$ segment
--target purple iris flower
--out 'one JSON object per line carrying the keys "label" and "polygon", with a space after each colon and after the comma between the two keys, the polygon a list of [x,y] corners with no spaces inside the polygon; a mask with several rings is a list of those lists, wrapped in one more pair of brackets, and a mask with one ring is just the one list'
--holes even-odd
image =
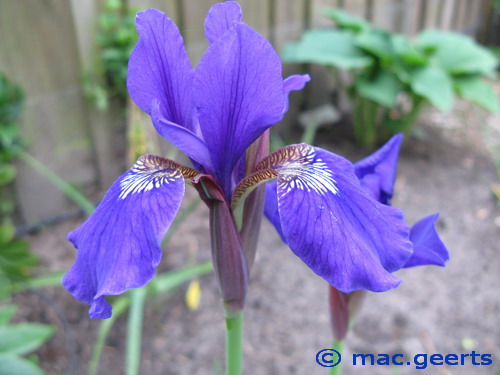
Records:
{"label": "purple iris flower", "polygon": [[327,151],[304,144],[288,146],[269,155],[268,129],[282,118],[287,109],[289,91],[303,89],[310,76],[295,75],[283,80],[281,60],[268,41],[242,21],[241,9],[235,1],[213,5],[206,18],[205,31],[209,46],[196,69],[192,68],[177,26],[161,11],[150,9],[137,15],[137,28],[140,38],[130,58],[128,82],[129,93],[137,105],[150,116],[157,131],[192,159],[193,169],[154,155],[144,155],[113,184],[92,216],[67,236],[77,250],[76,262],[64,277],[63,284],[75,298],[91,306],[89,314],[93,318],[111,317],[111,307],[104,296],[120,294],[131,288],[141,287],[152,279],[162,254],[160,243],[180,207],[186,181],[194,186],[210,210],[210,228],[214,269],[225,306],[236,311],[242,310],[264,206],[265,182],[273,183],[280,230],[293,252],[315,272],[337,288],[346,292],[359,289],[382,291],[398,286],[400,280],[391,274],[405,265],[412,254],[409,227],[403,222],[401,210],[377,202],[361,185],[353,165],[345,159]]}
{"label": "purple iris flower", "polygon": [[[403,139],[403,135],[399,134],[390,139],[386,144],[373,154],[355,164],[355,172],[365,190],[375,199],[385,205],[389,205],[394,194],[394,190],[400,146]],[[435,227],[439,214],[433,214],[418,221],[410,230],[410,240],[413,246],[413,252],[411,256],[401,268],[406,268],[424,265],[435,265],[444,267],[449,258],[448,250],[440,238]],[[349,324],[359,309],[364,293],[360,291],[353,293],[346,293],[331,286],[329,294],[331,318],[334,334],[337,340],[342,340],[347,333]]]}

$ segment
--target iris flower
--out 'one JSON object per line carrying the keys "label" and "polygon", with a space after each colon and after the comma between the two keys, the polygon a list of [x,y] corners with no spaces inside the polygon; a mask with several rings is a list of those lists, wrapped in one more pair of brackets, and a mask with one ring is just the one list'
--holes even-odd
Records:
{"label": "iris flower", "polygon": [[176,146],[191,159],[192,168],[158,156],[144,155],[113,184],[93,214],[67,237],[77,249],[76,262],[64,277],[63,284],[75,298],[89,305],[91,318],[107,318],[111,316],[111,307],[104,296],[120,294],[131,288],[141,287],[152,279],[162,254],[160,243],[179,209],[187,182],[195,187],[210,210],[210,228],[214,269],[225,305],[229,310],[241,311],[245,300],[249,270],[252,264],[263,211],[266,183],[272,184],[279,229],[292,251],[315,272],[336,288],[345,292],[361,289],[384,291],[395,287],[401,281],[391,274],[405,265],[413,252],[409,238],[410,230],[399,209],[379,203],[361,184],[352,163],[328,151],[305,144],[287,146],[268,155],[268,129],[282,119],[287,109],[289,91],[302,89],[309,79],[308,75],[294,75],[283,80],[281,60],[267,40],[242,21],[241,9],[235,1],[213,5],[205,20],[205,32],[209,45],[195,70],[190,64],[178,27],[162,12],[152,9],[138,13],[136,21],[139,38],[129,60],[128,90],[135,103],[150,116],[158,133]]}
{"label": "iris flower", "polygon": [[[365,190],[375,199],[385,205],[390,205],[394,192],[394,185],[396,177],[399,152],[403,136],[400,134],[393,137],[381,148],[373,154],[355,164],[355,172]],[[434,265],[444,267],[449,258],[449,254],[435,227],[439,214],[433,214],[418,221],[410,230],[410,240],[413,246],[413,252],[410,258],[403,264],[402,268],[426,265]],[[346,293],[331,285],[329,290],[332,324],[335,338],[340,341],[345,338],[350,322],[359,309],[361,300],[364,294],[362,291]]]}

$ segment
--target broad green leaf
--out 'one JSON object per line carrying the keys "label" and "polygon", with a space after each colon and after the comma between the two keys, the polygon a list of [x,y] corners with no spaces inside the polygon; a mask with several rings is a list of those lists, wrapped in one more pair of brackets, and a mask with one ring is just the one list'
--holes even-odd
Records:
{"label": "broad green leaf", "polygon": [[5,305],[7,306],[0,307],[0,325],[4,325],[8,323],[12,318],[16,312],[17,310],[17,306],[13,305]]}
{"label": "broad green leaf", "polygon": [[304,33],[300,42],[286,45],[282,54],[283,61],[290,63],[313,63],[336,67],[340,69],[348,69],[364,68],[372,64],[373,59],[365,55],[365,53],[356,46],[354,42],[354,35],[346,31],[332,30],[312,30]]}
{"label": "broad green leaf", "polygon": [[471,77],[462,77],[454,79],[455,86],[459,95],[468,100],[482,107],[491,112],[495,113],[500,110],[498,98],[492,86],[486,83],[481,77],[475,76]]}
{"label": "broad green leaf", "polygon": [[362,97],[369,99],[385,107],[391,108],[395,105],[398,94],[402,91],[403,87],[401,83],[395,75],[385,70],[381,70],[373,79],[370,79],[364,75],[363,76],[359,76],[355,83],[355,88]]}
{"label": "broad green leaf", "polygon": [[403,36],[398,34],[390,34],[391,41],[395,55],[400,58],[403,63],[412,66],[422,66],[428,64],[428,59],[424,52],[414,44],[407,39]]}
{"label": "broad green leaf", "polygon": [[0,186],[5,185],[13,181],[16,175],[16,170],[14,166],[7,164],[0,164]]}
{"label": "broad green leaf", "polygon": [[51,326],[34,323],[22,323],[17,325],[0,326],[0,355],[9,354],[25,354],[34,351],[50,338],[56,330]]}
{"label": "broad green leaf", "polygon": [[46,373],[44,371],[32,362],[24,358],[19,357],[15,355],[0,355],[0,375],[43,375]]}
{"label": "broad green leaf", "polygon": [[392,61],[394,57],[394,53],[392,43],[390,37],[388,33],[381,30],[371,30],[360,33],[356,36],[355,41],[356,46],[372,54],[384,62],[388,64]]}
{"label": "broad green leaf", "polygon": [[[14,237],[15,232],[15,228],[13,224],[9,220],[5,220],[0,226],[0,245],[6,244],[7,243],[11,241]],[[2,248],[3,250],[3,245]]]}
{"label": "broad green leaf", "polygon": [[362,19],[351,15],[342,10],[338,9],[327,8],[322,11],[323,14],[333,20],[338,26],[340,28],[352,30],[356,32],[369,30],[371,27],[369,23]]}
{"label": "broad green leaf", "polygon": [[434,30],[429,30],[421,33],[417,39],[417,46],[430,50],[434,50],[434,59],[443,69],[454,75],[465,74],[479,74],[493,76],[495,69],[498,64],[497,58],[487,49],[481,46],[469,37],[461,34],[450,32]]}
{"label": "broad green leaf", "polygon": [[444,112],[449,111],[453,103],[454,98],[452,81],[447,73],[438,67],[427,66],[423,68],[417,69],[412,73],[411,82],[411,87],[413,92],[425,98],[434,106]]}

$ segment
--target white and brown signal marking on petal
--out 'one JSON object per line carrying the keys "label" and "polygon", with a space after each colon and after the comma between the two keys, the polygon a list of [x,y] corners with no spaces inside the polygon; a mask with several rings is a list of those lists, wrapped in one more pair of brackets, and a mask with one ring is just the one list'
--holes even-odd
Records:
{"label": "white and brown signal marking on petal", "polygon": [[198,171],[181,165],[171,160],[152,155],[144,155],[139,158],[127,175],[123,179],[120,184],[121,191],[119,197],[121,199],[127,198],[130,194],[141,193],[157,188],[181,178],[192,179],[200,174]]}
{"label": "white and brown signal marking on petal", "polygon": [[274,152],[260,162],[256,167],[253,173],[241,181],[236,188],[233,194],[233,207],[237,204],[241,197],[246,194],[261,183],[278,177],[280,195],[284,196],[294,189],[304,190],[308,192],[312,191],[323,196],[328,193],[338,194],[338,190],[333,173],[322,159],[318,157],[314,148],[306,144],[298,144],[284,147]]}
{"label": "white and brown signal marking on petal", "polygon": [[293,153],[289,151],[290,158],[276,168],[279,176],[280,194],[284,196],[294,189],[304,190],[308,192],[314,191],[318,194],[323,195],[329,192],[334,194],[338,194],[338,190],[334,176],[326,164],[321,158],[317,157],[315,149],[308,145],[302,144],[294,147]]}

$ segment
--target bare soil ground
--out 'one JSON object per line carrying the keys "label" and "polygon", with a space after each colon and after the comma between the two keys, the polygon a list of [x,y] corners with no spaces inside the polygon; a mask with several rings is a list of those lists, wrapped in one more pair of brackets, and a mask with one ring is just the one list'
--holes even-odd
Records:
{"label": "bare soil ground", "polygon": [[[451,253],[451,259],[446,268],[425,267],[403,270],[397,274],[405,281],[397,289],[381,294],[369,293],[353,331],[349,334],[346,346],[344,374],[480,374],[491,375],[500,370],[500,209],[489,188],[498,178],[486,143],[500,145],[500,118],[485,115],[462,104],[449,117],[428,111],[422,119],[415,136],[405,144],[400,160],[395,205],[404,209],[409,224],[435,212],[440,212],[439,230]],[[331,339],[327,306],[327,287],[324,281],[315,275],[283,244],[268,222],[264,222],[257,258],[252,274],[246,310],[244,356],[246,374],[325,374],[329,371],[316,365],[315,355],[321,349],[330,347]],[[200,309],[191,312],[184,303],[185,286],[173,295],[148,301],[145,314],[141,371],[143,375],[214,374],[214,368],[223,363],[224,347],[223,313],[213,275],[201,277],[202,293]],[[87,318],[87,307],[74,300],[61,287],[26,293],[15,295],[15,302],[22,306],[16,320],[36,321],[54,324],[59,328],[55,337],[38,352],[43,367],[54,374],[74,369],[76,374],[85,374],[100,322]],[[387,366],[351,366],[350,353],[403,353],[409,358],[420,353],[470,353],[472,350],[493,355],[493,366],[472,366],[470,361],[464,366],[430,366],[425,370],[416,370],[414,366],[391,367]],[[160,267],[162,271],[210,258],[207,223],[207,209],[201,205],[172,238]],[[65,233],[79,224],[75,221],[50,228],[31,238],[34,251],[42,257],[42,267],[52,270],[65,270],[72,264],[76,253],[65,239]],[[99,375],[124,374],[124,348],[127,317],[121,317],[112,330],[103,354]],[[319,146],[347,156],[355,162],[369,153],[357,151],[348,141],[336,141],[321,133]],[[61,316],[68,320],[66,328]]]}

